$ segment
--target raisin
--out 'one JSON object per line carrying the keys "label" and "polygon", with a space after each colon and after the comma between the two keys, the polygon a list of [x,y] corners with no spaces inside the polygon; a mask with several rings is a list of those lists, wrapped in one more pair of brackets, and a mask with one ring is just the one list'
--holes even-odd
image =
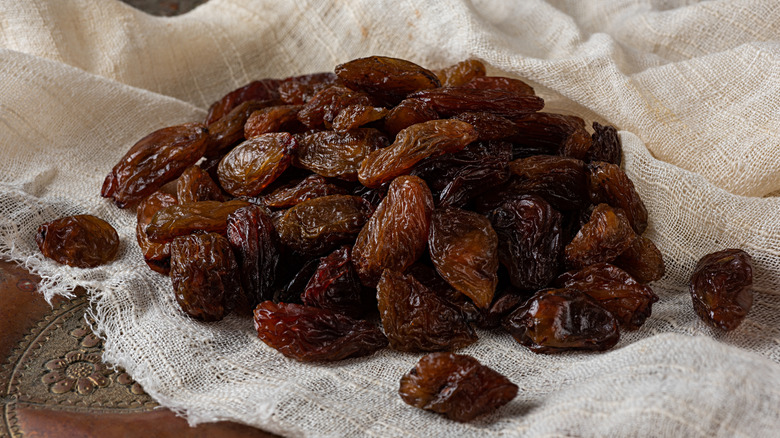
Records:
{"label": "raisin", "polygon": [[437,209],[433,212],[428,239],[430,256],[439,274],[457,290],[471,298],[476,306],[480,308],[488,307],[493,299],[497,283],[498,257],[498,238],[488,219],[483,216],[473,212],[452,208]]}
{"label": "raisin", "polygon": [[651,240],[643,236],[638,236],[634,244],[616,258],[613,263],[624,270],[641,283],[646,283],[659,280],[665,275],[665,264],[662,255],[660,251]]}
{"label": "raisin", "polygon": [[285,212],[276,227],[282,243],[295,250],[305,254],[317,255],[326,253],[345,243],[351,242],[358,234],[371,215],[373,208],[360,197],[346,195],[333,195],[308,200],[298,204]]}
{"label": "raisin", "polygon": [[473,126],[477,132],[478,136],[478,140],[482,141],[499,140],[515,135],[518,131],[518,127],[510,120],[504,117],[498,115],[485,112],[463,112],[451,118],[463,121]]}
{"label": "raisin", "polygon": [[611,262],[634,244],[637,237],[632,228],[623,210],[613,208],[606,204],[599,204],[593,211],[590,219],[580,230],[569,245],[565,249],[565,257],[567,266],[575,269],[579,269],[591,264],[602,262]]}
{"label": "raisin", "polygon": [[212,105],[209,110],[205,123],[209,125],[217,121],[227,114],[237,106],[247,101],[254,100],[274,100],[279,97],[278,88],[281,82],[277,79],[264,79],[255,81],[230,92]]}
{"label": "raisin", "polygon": [[464,88],[487,89],[495,89],[502,90],[518,94],[534,95],[535,93],[532,87],[524,82],[518,79],[496,76],[477,76],[470,81],[462,85]]}
{"label": "raisin", "polygon": [[474,59],[469,59],[445,68],[436,72],[436,74],[443,87],[464,85],[477,77],[484,77],[486,74],[486,69],[483,63]]}
{"label": "raisin", "polygon": [[613,347],[618,341],[620,336],[617,321],[613,315],[602,307],[591,297],[575,289],[546,289],[538,292],[529,300],[509,315],[504,321],[503,326],[513,337],[518,342],[536,353],[553,353],[571,350],[593,350],[602,351]]}
{"label": "raisin", "polygon": [[205,155],[209,157],[221,155],[227,152],[235,145],[244,140],[244,127],[251,114],[274,104],[274,102],[268,101],[247,101],[237,106],[226,115],[217,121],[208,126],[209,134],[209,138]]}
{"label": "raisin", "polygon": [[242,200],[233,200],[222,203],[215,201],[203,201],[179,205],[172,205],[162,208],[155,214],[145,229],[150,241],[161,243],[168,242],[179,236],[190,234],[199,231],[212,232],[227,235],[227,221],[228,215],[237,209],[251,204]]}
{"label": "raisin", "polygon": [[281,100],[288,104],[299,105],[308,101],[318,92],[322,89],[335,83],[337,77],[334,73],[328,72],[322,72],[320,73],[308,74],[287,78],[279,85],[278,90]]}
{"label": "raisin", "polygon": [[377,187],[401,175],[408,174],[416,164],[426,158],[462,150],[468,144],[477,139],[477,133],[472,126],[464,122],[453,120],[434,120],[410,126],[397,134],[393,144],[386,148],[380,149],[370,153],[360,165],[358,176],[361,183],[368,187]]}
{"label": "raisin", "polygon": [[375,287],[384,268],[402,272],[416,261],[424,252],[429,231],[430,218],[433,210],[433,200],[430,191],[422,179],[412,176],[403,176],[397,178],[391,183],[386,196],[379,205],[373,215],[360,232],[353,248],[353,262],[363,284],[369,287]]}
{"label": "raisin", "polygon": [[506,182],[510,177],[507,163],[503,158],[494,156],[486,158],[477,166],[464,166],[459,169],[439,194],[439,205],[443,207],[462,207],[478,196]]}
{"label": "raisin", "polygon": [[606,263],[597,263],[586,267],[578,271],[567,272],[558,277],[555,283],[568,289],[575,289],[583,292],[593,298],[616,318],[620,325],[630,330],[638,329],[652,313],[652,304],[658,301],[658,298],[649,287],[641,285],[625,271],[613,265]]}
{"label": "raisin", "polygon": [[371,106],[372,102],[370,98],[367,94],[352,90],[341,86],[334,85],[323,89],[309,100],[298,113],[298,120],[311,129],[331,128],[333,121],[341,111],[348,106],[357,104]]}
{"label": "raisin", "polygon": [[592,140],[591,136],[583,126],[578,125],[575,129],[563,142],[558,153],[562,156],[582,160],[587,160],[591,152],[592,146]]}
{"label": "raisin", "polygon": [[286,356],[303,362],[318,361],[334,361],[352,357],[367,356],[387,345],[387,339],[377,327],[365,321],[359,321],[329,310],[295,304],[281,303],[275,304],[269,300],[259,304],[254,311],[254,322],[259,338],[265,343]]}
{"label": "raisin", "polygon": [[227,154],[220,162],[218,169],[219,181],[221,185],[226,191],[235,196],[255,196],[278,177],[290,164],[298,142],[288,133],[272,133],[255,137],[242,143]]}
{"label": "raisin", "polygon": [[482,309],[479,316],[476,320],[476,325],[481,328],[486,329],[495,329],[501,327],[503,319],[521,305],[528,300],[528,296],[512,293],[505,293],[493,301],[487,309]]}
{"label": "raisin", "polygon": [[632,182],[619,166],[605,162],[594,162],[587,165],[590,177],[588,185],[592,204],[606,203],[614,207],[621,208],[625,213],[629,221],[637,234],[641,234],[647,229],[648,215],[646,208]]}
{"label": "raisin", "polygon": [[207,233],[175,237],[171,244],[171,264],[170,275],[177,303],[185,313],[194,318],[204,321],[220,321],[236,304],[241,293],[237,263],[228,240],[220,234]]}
{"label": "raisin", "polygon": [[695,312],[704,322],[713,327],[729,331],[738,327],[742,322],[752,306],[753,302],[753,293],[751,289],[753,277],[752,257],[744,251],[739,249],[726,249],[703,256],[697,264],[690,281],[690,291]]}
{"label": "raisin", "polygon": [[158,190],[165,184],[178,178],[185,169],[195,164],[204,154],[208,135],[204,124],[191,123],[160,129],[150,134],[138,141],[113,168],[106,178],[102,187],[101,196],[112,199],[118,207],[123,208],[142,199]]}
{"label": "raisin", "polygon": [[298,132],[302,130],[304,126],[298,121],[297,114],[303,106],[297,105],[281,105],[279,106],[271,106],[254,111],[247,119],[243,127],[243,134],[246,139],[250,139],[266,133],[281,132]]}
{"label": "raisin", "polygon": [[439,275],[435,268],[421,262],[417,262],[405,271],[438,296],[448,302],[459,308],[469,322],[475,321],[480,318],[480,311],[469,297],[453,288],[450,284]]}
{"label": "raisin", "polygon": [[395,58],[376,56],[371,56],[350,61],[335,67],[335,74],[350,88],[365,92],[388,104],[396,104],[402,100],[409,94],[415,91],[438,87],[442,84],[433,72],[409,61]]}
{"label": "raisin", "polygon": [[361,128],[345,133],[339,133],[331,131],[323,131],[310,134],[301,138],[293,160],[293,164],[327,177],[336,177],[353,181],[357,180],[360,163],[375,150],[386,147],[390,141],[377,129]]}
{"label": "raisin", "polygon": [[40,225],[35,236],[36,243],[44,256],[59,263],[81,268],[92,268],[106,264],[114,260],[119,248],[119,236],[115,229],[107,222],[97,217],[90,215],[77,215],[60,218]]}
{"label": "raisin", "polygon": [[147,264],[150,268],[167,276],[170,268],[170,242],[160,243],[151,242],[146,232],[146,226],[149,224],[156,213],[163,208],[177,204],[177,198],[167,193],[157,191],[138,204],[137,211],[137,220],[136,233],[137,241]]}
{"label": "raisin", "polygon": [[540,154],[558,154],[566,141],[574,132],[585,130],[585,123],[580,117],[553,113],[538,112],[525,115],[514,120],[519,132],[508,140],[516,144],[517,150],[529,149],[541,151]]}
{"label": "raisin", "polygon": [[325,178],[319,175],[313,174],[298,182],[282,186],[262,197],[262,202],[269,207],[281,209],[289,208],[302,202],[307,200],[330,195],[347,194],[347,190],[342,187],[332,184]]}
{"label": "raisin", "polygon": [[208,173],[196,165],[188,168],[184,171],[177,181],[177,185],[176,189],[178,202],[182,204],[186,203],[202,201],[217,201],[222,202],[226,200],[220,187],[214,181]]}
{"label": "raisin", "polygon": [[524,94],[498,89],[485,89],[462,87],[443,87],[420,91],[412,94],[407,97],[426,101],[440,115],[448,117],[467,111],[481,111],[512,118],[541,110],[544,105],[543,99],[533,95]]}
{"label": "raisin", "polygon": [[473,329],[467,322],[465,317],[458,308],[438,296],[411,276],[387,269],[383,271],[377,286],[377,301],[383,328],[392,348],[396,350],[412,352],[452,350],[464,347],[476,341],[477,337]]}
{"label": "raisin", "polygon": [[320,260],[317,269],[309,281],[301,297],[303,304],[331,310],[355,318],[361,318],[367,311],[367,307],[363,300],[362,285],[352,265],[351,250],[349,246],[343,246]]}
{"label": "raisin", "polygon": [[580,209],[588,205],[590,201],[588,190],[588,174],[584,164],[581,160],[564,157],[545,155],[538,155],[512,161],[509,165],[511,171],[518,177],[511,188],[517,193],[529,193],[541,196],[555,208],[562,211]]}
{"label": "raisin", "polygon": [[589,162],[598,161],[608,162],[620,166],[622,158],[622,146],[615,127],[608,125],[603,125],[596,122],[592,124],[594,131],[592,135],[592,145],[585,160]]}
{"label": "raisin", "polygon": [[333,130],[340,132],[346,132],[357,128],[361,126],[381,119],[387,115],[388,110],[384,108],[357,104],[351,105],[341,110],[333,121],[332,126]]}
{"label": "raisin", "polygon": [[274,291],[273,287],[280,258],[279,241],[272,220],[262,207],[252,205],[240,208],[229,214],[227,221],[227,237],[235,252],[240,269],[240,276],[243,289],[249,300],[249,304],[253,307],[260,302],[272,299]]}
{"label": "raisin", "polygon": [[481,415],[491,413],[515,398],[519,390],[518,386],[496,371],[482,364],[472,356],[441,352],[424,355],[415,367],[401,378],[399,390],[399,394],[406,403],[421,409],[428,410],[446,415],[449,419],[461,422],[467,422]]}
{"label": "raisin", "polygon": [[[296,258],[290,261],[294,263],[289,263],[287,267],[298,266],[302,266],[296,272],[292,272],[292,276],[287,275],[282,284],[278,286],[274,294],[273,301],[278,302],[302,304],[301,297],[306,287],[319,266],[320,258],[316,257],[302,262]],[[277,275],[277,282],[282,276],[284,275]],[[281,268],[279,274],[285,274]],[[284,268],[284,263],[279,267]]]}
{"label": "raisin", "polygon": [[557,276],[560,268],[560,258],[563,246],[562,239],[562,215],[543,199],[533,195],[526,195],[519,198],[509,200],[490,214],[490,221],[499,239],[498,252],[499,260],[509,270],[511,282],[516,287],[526,290],[536,290],[547,285],[551,280]]}
{"label": "raisin", "polygon": [[387,114],[384,120],[384,128],[387,133],[393,136],[397,135],[401,131],[415,124],[421,123],[433,120],[439,119],[438,113],[427,103],[419,99],[404,99]]}

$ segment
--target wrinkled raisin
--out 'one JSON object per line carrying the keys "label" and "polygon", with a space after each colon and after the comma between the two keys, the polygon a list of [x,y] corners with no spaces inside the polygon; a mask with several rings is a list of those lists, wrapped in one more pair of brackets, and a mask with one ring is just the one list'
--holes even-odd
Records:
{"label": "wrinkled raisin", "polygon": [[660,251],[651,240],[643,236],[639,236],[633,244],[616,258],[613,263],[624,270],[641,283],[646,283],[659,280],[665,275],[665,264],[662,255]]}
{"label": "wrinkled raisin", "polygon": [[704,322],[713,327],[725,330],[733,330],[741,324],[753,304],[753,293],[751,289],[753,277],[752,259],[750,255],[741,249],[726,249],[706,255],[699,260],[690,281],[690,291],[695,312]]}
{"label": "wrinkled raisin", "polygon": [[237,209],[250,205],[247,201],[233,200],[222,203],[215,201],[203,201],[179,205],[170,205],[159,210],[153,217],[146,229],[150,241],[163,243],[168,242],[179,236],[190,234],[197,231],[215,232],[226,236],[228,215]]}
{"label": "wrinkled raisin", "polygon": [[320,259],[317,269],[309,281],[301,297],[302,302],[307,305],[332,310],[337,313],[341,313],[353,318],[361,318],[368,310],[363,298],[362,285],[352,265],[351,250],[347,245],[336,250],[327,256]]}
{"label": "wrinkled raisin", "polygon": [[486,74],[486,69],[483,63],[474,59],[468,59],[435,72],[440,81],[442,86],[458,86],[463,85],[478,77],[484,77]]}
{"label": "wrinkled raisin", "polygon": [[235,148],[223,158],[218,167],[219,182],[226,191],[235,196],[255,196],[278,177],[290,164],[298,142],[288,133],[272,133],[258,136],[244,142]]}
{"label": "wrinkled raisin", "polygon": [[632,246],[637,238],[623,210],[613,208],[606,204],[599,204],[593,211],[590,219],[580,230],[571,242],[565,247],[565,257],[567,266],[575,269],[579,269],[591,264],[602,262],[611,262],[622,253]]}
{"label": "wrinkled raisin", "polygon": [[648,214],[644,204],[635,188],[633,183],[619,166],[605,162],[594,162],[587,165],[589,173],[589,186],[591,202],[595,204],[605,203],[617,208],[621,208],[625,213],[630,223],[637,234],[641,234],[646,230],[648,221]]}
{"label": "wrinkled raisin", "polygon": [[248,298],[252,307],[256,306],[259,302],[273,299],[273,288],[280,257],[278,237],[271,219],[261,206],[252,205],[240,208],[229,214],[227,221],[227,236],[235,252],[240,268],[240,276],[244,292]]}
{"label": "wrinkled raisin", "polygon": [[319,175],[313,174],[296,183],[291,183],[280,187],[261,198],[263,203],[269,207],[280,209],[289,208],[309,199],[338,194],[342,195],[348,193],[345,188],[332,184],[325,178]]}
{"label": "wrinkled raisin", "polygon": [[150,241],[145,227],[149,224],[156,213],[163,208],[177,204],[177,199],[172,195],[158,191],[149,196],[139,203],[137,209],[137,216],[136,237],[148,267],[167,276],[170,268],[170,242],[158,243]]}
{"label": "wrinkled raisin", "polygon": [[357,180],[360,163],[374,151],[388,145],[389,141],[380,131],[369,128],[362,128],[344,133],[339,133],[331,131],[321,131],[300,137],[299,146],[293,158],[293,164],[327,177],[336,177],[353,181]]}
{"label": "wrinkled raisin", "polygon": [[176,189],[178,202],[182,204],[186,203],[202,201],[215,201],[224,202],[225,198],[220,187],[216,184],[209,174],[198,166],[191,166],[184,171],[177,181],[177,185]]}
{"label": "wrinkled raisin", "polygon": [[400,59],[380,56],[371,56],[350,61],[336,66],[335,73],[348,87],[365,92],[389,104],[397,104],[409,94],[416,91],[441,86],[440,81],[434,73],[412,62]]}
{"label": "wrinkled raisin", "polygon": [[115,229],[106,221],[91,215],[76,215],[60,218],[40,225],[35,236],[36,243],[44,256],[59,263],[81,268],[92,268],[109,263],[115,258],[119,248],[119,236]]}

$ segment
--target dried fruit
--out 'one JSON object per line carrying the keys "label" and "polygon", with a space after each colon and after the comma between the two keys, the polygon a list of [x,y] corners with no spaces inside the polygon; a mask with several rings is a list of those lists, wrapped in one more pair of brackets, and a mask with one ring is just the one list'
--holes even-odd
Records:
{"label": "dried fruit", "polygon": [[205,321],[214,321],[222,319],[228,311],[234,307],[241,293],[237,263],[228,240],[220,234],[208,233],[176,237],[171,244],[171,264],[170,275],[177,302],[183,311],[193,318]]}
{"label": "dried fruit", "polygon": [[293,160],[293,165],[307,169],[326,177],[336,177],[352,181],[357,180],[360,163],[375,150],[386,147],[389,141],[379,130],[368,128],[362,128],[344,133],[339,133],[331,131],[322,131],[310,134],[300,138],[299,145]]}
{"label": "dried fruit", "polygon": [[409,94],[415,91],[438,87],[441,85],[436,75],[431,71],[409,61],[395,58],[376,56],[371,56],[350,61],[336,66],[335,71],[340,80],[350,88],[368,93],[386,103],[396,104],[402,100]]}
{"label": "dried fruit", "polygon": [[588,185],[590,192],[591,201],[595,204],[604,203],[623,210],[636,233],[641,234],[647,229],[648,213],[633,183],[619,166],[605,162],[594,162],[587,165],[590,177]]}
{"label": "dried fruit", "polygon": [[434,120],[410,126],[397,134],[394,144],[370,153],[360,165],[358,176],[361,183],[368,187],[377,187],[401,175],[408,174],[416,164],[426,158],[459,151],[477,138],[476,132],[472,126],[464,122],[453,120]]}
{"label": "dried fruit", "polygon": [[484,77],[486,74],[486,69],[483,63],[474,59],[469,59],[458,63],[443,69],[436,72],[436,74],[440,81],[442,86],[446,87],[463,85],[478,77]]}
{"label": "dried fruit", "polygon": [[278,132],[282,131],[287,132],[297,132],[302,130],[303,126],[298,120],[297,116],[302,106],[300,105],[280,105],[278,106],[271,106],[254,111],[247,119],[243,127],[243,134],[246,139],[250,139],[267,133]]}
{"label": "dried fruit", "polygon": [[162,243],[171,241],[176,237],[193,233],[198,231],[213,232],[226,235],[228,215],[237,209],[251,204],[241,200],[234,200],[222,203],[215,201],[203,201],[179,205],[173,205],[159,209],[145,229],[150,241]]}
{"label": "dried fruit", "polygon": [[606,204],[599,204],[593,211],[590,219],[580,230],[569,245],[565,249],[565,257],[567,266],[576,269],[580,269],[588,265],[601,262],[611,262],[622,253],[631,247],[637,238],[623,210],[613,208]]}
{"label": "dried fruit", "polygon": [[252,100],[243,102],[217,121],[208,126],[209,136],[205,153],[206,157],[212,157],[221,155],[227,152],[235,145],[244,140],[244,128],[251,114],[274,104],[272,101],[258,101]]}
{"label": "dried fruit", "polygon": [[119,237],[115,229],[107,222],[97,217],[90,215],[74,215],[60,218],[40,225],[35,236],[36,243],[44,256],[59,263],[81,268],[92,268],[109,263],[115,258],[119,247]]}
{"label": "dried fruit", "polygon": [[384,108],[357,104],[348,106],[340,111],[332,123],[332,128],[337,132],[346,132],[355,129],[368,123],[380,120],[388,114],[388,110]]}
{"label": "dried fruit", "polygon": [[262,202],[269,207],[281,209],[289,208],[302,202],[307,200],[325,196],[341,194],[346,194],[347,190],[339,186],[332,184],[325,178],[319,175],[314,174],[307,177],[299,182],[282,186],[262,197]]}
{"label": "dried fruit", "polygon": [[252,205],[237,209],[228,216],[227,223],[227,237],[235,251],[240,269],[240,276],[243,289],[251,304],[252,308],[260,302],[272,299],[274,292],[273,287],[280,258],[279,240],[272,220],[262,207]]}
{"label": "dried fruit", "polygon": [[470,81],[462,85],[464,88],[487,89],[495,89],[507,91],[519,94],[534,95],[535,93],[532,87],[518,79],[496,76],[477,76]]}
{"label": "dried fruit", "polygon": [[279,86],[278,90],[281,100],[288,104],[300,105],[308,101],[318,92],[322,89],[335,83],[337,79],[336,74],[329,72],[321,72],[285,78]]}
{"label": "dried fruit", "polygon": [[146,226],[149,224],[156,213],[163,208],[177,204],[177,198],[167,193],[157,191],[139,203],[137,209],[137,220],[136,233],[137,241],[147,264],[150,268],[167,276],[170,268],[170,242],[160,243],[151,242],[146,231]]}
{"label": "dried fruit", "polygon": [[476,306],[482,308],[488,307],[492,301],[498,279],[497,275],[498,265],[498,238],[488,219],[483,216],[473,212],[452,208],[437,209],[433,212],[428,239],[430,256],[439,274],[457,290],[471,298]]}
{"label": "dried fruit", "polygon": [[571,350],[606,350],[614,346],[619,340],[618,324],[614,316],[602,307],[591,297],[575,289],[546,289],[538,292],[529,300],[517,309],[504,320],[503,327],[520,343],[536,353],[553,353]]}
{"label": "dried fruit", "polygon": [[[566,141],[574,132],[585,131],[585,122],[579,117],[553,113],[538,112],[525,115],[513,120],[518,127],[518,134],[508,139],[517,145],[517,152],[526,149],[536,150],[538,154],[558,154]],[[516,154],[515,158],[521,158]]]}
{"label": "dried fruit", "polygon": [[753,304],[753,293],[751,289],[753,277],[752,259],[750,255],[741,249],[726,249],[703,256],[697,264],[690,281],[690,292],[692,297],[694,310],[701,319],[710,326],[728,331],[733,330],[741,324]]}
{"label": "dried fruit", "polygon": [[597,263],[586,267],[578,271],[572,271],[562,274],[555,282],[562,287],[579,290],[593,298],[616,318],[620,325],[630,330],[638,329],[652,313],[652,304],[658,301],[658,298],[649,287],[641,285],[625,271],[613,265],[606,263]]}
{"label": "dried fruit", "polygon": [[356,91],[337,85],[332,85],[321,90],[308,101],[298,113],[298,120],[311,129],[331,128],[333,121],[343,109],[355,104],[371,106],[372,102],[370,98],[367,94]]}
{"label": "dried fruit", "polygon": [[309,281],[301,297],[303,304],[331,310],[355,318],[360,318],[367,312],[368,306],[364,302],[361,283],[352,265],[351,250],[349,246],[343,246],[320,260],[317,269]]}
{"label": "dried fruit", "polygon": [[266,301],[259,304],[254,311],[254,321],[258,336],[263,342],[286,356],[303,362],[316,361],[334,361],[342,359],[369,355],[387,345],[387,339],[377,327],[365,321],[356,320],[329,310],[295,304],[281,303],[276,304],[270,301]]}
{"label": "dried fruit", "polygon": [[458,307],[465,317],[467,321],[472,322],[480,319],[480,311],[469,297],[453,288],[450,284],[439,275],[435,268],[421,262],[417,262],[406,270],[406,274],[413,277],[427,288],[446,301]]}
{"label": "dried fruit", "polygon": [[471,356],[448,353],[431,353],[421,358],[415,367],[401,378],[399,394],[406,403],[419,408],[444,414],[451,420],[466,422],[485,414],[492,412],[515,398],[519,388],[504,376],[481,363]]}
{"label": "dried fruit", "polygon": [[358,236],[353,248],[353,262],[363,284],[369,287],[375,287],[384,268],[402,272],[416,261],[424,251],[429,231],[430,218],[433,210],[433,200],[429,189],[420,178],[412,176],[403,176],[397,178],[391,183],[387,194]]}
{"label": "dried fruit", "polygon": [[458,308],[443,299],[410,276],[387,269],[383,271],[377,286],[377,301],[383,328],[392,348],[401,351],[411,352],[452,350],[464,347],[476,341],[477,337],[465,317]]}
{"label": "dried fruit", "polygon": [[488,309],[482,309],[479,316],[476,320],[476,325],[481,328],[486,329],[495,329],[500,327],[504,318],[512,312],[522,304],[528,300],[529,296],[513,293],[505,293],[492,302]]}
{"label": "dried fruit", "polygon": [[452,117],[452,119],[466,122],[473,126],[477,132],[478,136],[478,140],[482,141],[499,140],[515,135],[518,131],[518,127],[511,121],[504,117],[486,112],[464,112]]}
{"label": "dried fruit", "polygon": [[102,187],[101,196],[112,199],[119,208],[123,208],[148,196],[175,179],[187,168],[195,164],[204,154],[208,135],[204,125],[197,123],[190,123],[157,130],[138,141],[122,158],[107,176]]}
{"label": "dried fruit", "polygon": [[446,87],[429,89],[410,94],[408,98],[420,99],[431,105],[434,110],[442,116],[449,117],[467,111],[479,111],[491,113],[511,118],[521,116],[541,110],[544,105],[544,101],[535,95],[523,94],[500,89],[487,89],[463,87]]}
{"label": "dried fruit", "polygon": [[201,201],[217,201],[221,202],[226,201],[221,189],[208,174],[198,166],[191,166],[184,171],[177,181],[177,196],[178,202],[182,204]]}
{"label": "dried fruit", "polygon": [[226,191],[235,196],[255,196],[278,177],[289,165],[297,145],[293,136],[288,133],[273,133],[258,136],[244,142],[235,148],[223,158],[218,167],[219,182]]}
{"label": "dried fruit", "polygon": [[305,254],[316,255],[326,253],[345,243],[349,243],[355,238],[371,215],[373,209],[370,204],[359,197],[346,195],[333,195],[308,200],[298,204],[286,211],[277,224],[276,228],[282,243],[295,250]]}
{"label": "dried fruit", "polygon": [[547,285],[560,271],[560,258],[563,244],[562,239],[562,215],[551,207],[544,199],[533,195],[525,195],[506,202],[490,214],[490,221],[498,237],[498,256],[502,264],[508,268],[512,284],[520,289],[529,290],[537,290]]}
{"label": "dried fruit", "polygon": [[526,193],[540,195],[555,208],[562,211],[580,209],[590,204],[588,189],[588,174],[583,161],[565,157],[545,155],[538,155],[512,161],[509,165],[510,169],[517,177],[511,188],[516,193]]}
{"label": "dried fruit", "polygon": [[594,132],[591,137],[592,139],[592,144],[585,160],[589,162],[598,161],[608,162],[620,166],[622,158],[622,146],[615,127],[608,125],[602,125],[594,121],[593,126]]}
{"label": "dried fruit", "polygon": [[277,79],[264,79],[255,81],[230,92],[212,105],[209,110],[205,123],[209,125],[220,119],[236,107],[244,102],[252,100],[276,100],[279,96],[278,89],[281,82]]}
{"label": "dried fruit", "polygon": [[632,245],[615,259],[613,263],[624,270],[641,283],[646,283],[659,280],[665,275],[665,264],[662,255],[660,251],[651,240],[643,236],[639,236]]}
{"label": "dried fruit", "polygon": [[416,124],[439,119],[438,113],[427,103],[419,99],[404,99],[387,114],[384,120],[384,128],[386,132],[392,136],[396,135],[402,130]]}

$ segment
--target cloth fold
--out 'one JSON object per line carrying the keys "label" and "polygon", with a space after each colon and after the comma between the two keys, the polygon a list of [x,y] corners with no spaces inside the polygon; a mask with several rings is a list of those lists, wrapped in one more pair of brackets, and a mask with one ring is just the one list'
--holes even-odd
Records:
{"label": "cloth fold", "polygon": [[[212,0],[179,18],[152,17],[114,0],[11,0],[0,3],[0,256],[18,261],[43,278],[40,289],[48,298],[82,285],[89,291],[96,328],[105,341],[105,361],[124,367],[158,402],[186,416],[192,424],[228,419],[291,436],[729,436],[773,436],[780,427],[780,188],[780,13],[775,0],[708,1],[662,0],[581,0],[337,1]],[[252,80],[331,70],[337,64],[373,53],[404,58],[435,69],[472,57],[484,61],[490,72],[528,80],[546,101],[545,111],[566,113],[617,126],[624,146],[624,166],[648,208],[650,221],[646,235],[657,244],[667,262],[667,276],[652,286],[661,299],[647,323],[638,331],[624,333],[616,349],[600,354],[535,355],[504,334],[482,331],[478,343],[462,350],[509,377],[521,387],[517,399],[496,412],[465,425],[405,405],[397,395],[398,381],[420,356],[385,350],[373,356],[330,364],[301,364],[284,357],[258,341],[249,318],[231,316],[217,323],[202,324],[185,317],[174,302],[169,279],[147,269],[135,241],[135,212],[120,210],[98,195],[104,176],[133,143],[155,129],[204,118],[206,108],[225,93]],[[686,285],[696,261],[703,255],[730,246],[747,250],[755,261],[755,303],[744,324],[728,334],[708,328],[694,315]],[[88,270],[62,266],[41,257],[33,238],[39,224],[69,214],[95,214],[117,227],[122,243],[117,262]]]}

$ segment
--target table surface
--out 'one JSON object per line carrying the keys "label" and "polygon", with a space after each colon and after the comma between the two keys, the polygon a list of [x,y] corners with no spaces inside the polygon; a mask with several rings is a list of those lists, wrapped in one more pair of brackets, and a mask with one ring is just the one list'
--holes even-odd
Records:
{"label": "table surface", "polygon": [[[138,436],[138,431],[143,430],[145,436],[162,437],[271,438],[276,436],[248,426],[229,422],[203,424],[193,428],[170,410],[162,408],[123,370],[107,368],[102,362],[102,341],[92,334],[84,315],[88,303],[82,290],[74,300],[55,299],[51,306],[35,291],[39,279],[14,263],[0,259],[0,406],[2,413],[0,424],[0,437],[123,437]],[[121,0],[132,6],[157,16],[171,16],[188,12],[207,0]]]}

